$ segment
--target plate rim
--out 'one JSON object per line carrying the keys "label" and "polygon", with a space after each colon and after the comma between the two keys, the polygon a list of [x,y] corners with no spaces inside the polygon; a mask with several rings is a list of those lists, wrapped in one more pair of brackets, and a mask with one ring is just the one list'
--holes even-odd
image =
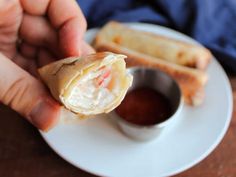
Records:
{"label": "plate rim", "polygon": [[[202,155],[197,158],[189,163],[180,167],[176,170],[173,170],[172,173],[167,174],[165,175],[164,173],[164,176],[170,176],[178,174],[191,168],[199,163],[212,153],[220,143],[224,137],[227,131],[230,124],[232,118],[233,108],[233,100],[232,87],[228,77],[225,71],[217,59],[213,56],[213,58],[212,62],[216,63],[220,69],[227,84],[226,88],[227,90],[229,102],[229,106],[226,117],[224,127],[223,126],[221,132],[216,138],[214,143],[210,146],[208,148]],[[83,167],[79,165],[62,153],[57,150],[56,146],[54,146],[45,134],[45,132],[39,130],[40,133],[43,138],[53,151],[65,160],[75,167],[81,169],[94,175],[96,175],[103,176],[107,174],[100,174],[100,172],[96,172],[90,169],[83,166]],[[183,36],[193,43],[204,47],[204,46],[194,39],[182,33],[166,27],[155,24],[144,23],[140,22],[133,22],[123,23],[122,21],[122,23],[132,27],[133,26],[143,26],[144,28],[148,26],[152,28],[158,28],[168,32],[177,34],[178,35]],[[86,31],[86,33],[90,32],[91,34],[94,30],[96,32],[101,28],[91,28]]]}

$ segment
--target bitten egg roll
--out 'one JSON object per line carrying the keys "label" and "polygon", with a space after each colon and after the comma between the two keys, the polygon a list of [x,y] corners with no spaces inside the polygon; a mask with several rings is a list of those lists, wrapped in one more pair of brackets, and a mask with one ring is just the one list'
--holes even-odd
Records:
{"label": "bitten egg roll", "polygon": [[120,104],[132,82],[132,76],[126,72],[126,64],[124,60],[126,56],[118,54],[107,52],[103,52],[99,53],[93,54],[83,57],[72,57],[57,61],[47,65],[43,67],[38,70],[41,77],[44,82],[45,82],[54,98],[62,104],[68,109],[73,112],[82,115],[93,115],[103,113],[108,113]]}

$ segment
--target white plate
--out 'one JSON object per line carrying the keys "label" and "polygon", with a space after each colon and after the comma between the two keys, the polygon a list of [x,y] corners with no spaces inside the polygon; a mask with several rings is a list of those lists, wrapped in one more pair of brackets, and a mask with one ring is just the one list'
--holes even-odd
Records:
{"label": "white plate", "polygon": [[[146,143],[136,142],[123,135],[105,115],[75,123],[61,124],[48,133],[41,133],[46,141],[56,153],[75,166],[94,174],[102,176],[114,176],[139,177],[149,176],[147,177],[168,176],[181,172],[191,167],[199,162],[207,156],[219,143],[225,134],[230,122],[232,111],[232,93],[229,81],[225,73],[216,60],[213,60],[207,71],[209,75],[209,81],[206,87],[206,98],[204,104],[199,107],[194,108],[188,106],[184,106],[180,119],[176,124],[159,139]],[[148,24],[132,23],[131,27],[159,34],[168,36],[189,42],[196,43],[194,40],[182,34],[163,27]],[[93,39],[97,31],[95,28],[86,32],[86,39],[89,43]]]}

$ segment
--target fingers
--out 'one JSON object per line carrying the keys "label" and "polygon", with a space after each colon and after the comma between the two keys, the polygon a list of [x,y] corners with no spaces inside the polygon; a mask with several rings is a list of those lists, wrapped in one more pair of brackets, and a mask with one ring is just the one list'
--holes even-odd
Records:
{"label": "fingers", "polygon": [[[34,1],[30,0],[21,0],[21,3],[26,13],[36,16],[37,15],[47,15],[53,28],[59,31],[59,47],[65,56],[80,55],[81,42],[83,37],[83,35],[86,29],[86,21],[79,7],[76,2],[77,1],[71,0],[67,1],[63,0],[49,0],[51,1],[45,0],[41,1],[41,0]],[[46,31],[42,29],[45,26],[41,26],[41,28],[38,28],[40,23],[38,21],[36,25],[38,24],[37,30],[38,29],[34,34],[31,29],[31,34],[27,34],[27,31],[30,31],[29,28],[25,28],[30,24],[23,26],[22,24],[22,29],[24,36],[27,36],[27,38],[31,38],[38,39],[41,37],[45,37],[45,32],[37,37],[35,37],[36,32],[37,32],[41,29],[41,33]],[[36,27],[32,28],[36,30]],[[43,42],[46,39],[44,38]]]}
{"label": "fingers", "polygon": [[59,53],[57,43],[57,36],[56,32],[46,19],[44,17],[28,15],[26,13],[23,18],[20,30],[20,35],[23,40],[24,41],[32,45],[39,46],[47,47],[50,51],[56,54],[57,53]]}
{"label": "fingers", "polygon": [[0,51],[4,52],[4,54],[11,58],[12,57],[15,55],[15,50],[16,52],[15,45],[17,38],[18,28],[19,28],[22,17],[22,9],[18,0],[0,0]]}
{"label": "fingers", "polygon": [[53,56],[47,49],[43,49],[43,48],[39,50],[38,57],[38,67],[41,67],[54,61],[55,56]]}
{"label": "fingers", "polygon": [[65,56],[80,55],[81,42],[83,37],[83,35],[86,30],[86,21],[79,7],[75,1],[53,0],[50,4],[48,10],[48,14],[51,22],[55,28],[59,28],[59,41],[60,47],[64,53]]}
{"label": "fingers", "polygon": [[29,0],[20,0],[21,2],[21,4],[23,8],[28,14],[40,16],[43,15],[45,15],[49,4],[50,0],[33,0],[35,1]]}
{"label": "fingers", "polygon": [[48,8],[48,13],[47,11],[50,20],[52,24],[55,28],[59,28],[61,27],[66,23],[70,21],[70,19],[72,19],[77,18],[80,22],[80,29],[84,31],[86,30],[86,21],[81,10],[78,5],[76,1],[74,0],[64,1],[66,0],[51,0],[51,1]]}
{"label": "fingers", "polygon": [[18,0],[10,0],[12,1],[6,0],[0,0],[0,27],[6,27],[14,25],[16,26],[20,25],[20,21],[22,10],[20,4]]}
{"label": "fingers", "polygon": [[28,72],[32,75],[36,77],[38,77],[37,68],[38,68],[37,66],[37,62],[36,64],[35,60],[31,60],[28,58],[26,58],[20,55],[17,55],[11,60],[15,63],[22,68]]}
{"label": "fingers", "polygon": [[36,77],[38,77],[37,68],[45,65],[54,61],[57,57],[54,55],[48,50],[46,48],[40,47],[37,48],[30,44],[26,42],[24,42],[19,46],[20,50],[20,54],[16,56],[12,59],[15,63],[27,71],[31,74]]}
{"label": "fingers", "polygon": [[43,130],[47,130],[54,126],[57,122],[59,118],[60,105],[55,101],[48,95],[47,91],[41,83],[33,77],[4,56],[4,55],[0,54],[0,75],[5,77],[0,77],[0,101],[9,106],[25,117],[29,121],[37,127]]}
{"label": "fingers", "polygon": [[81,23],[79,18],[74,18],[65,23],[62,27],[59,32],[59,41],[60,47],[64,53],[65,56],[73,56],[80,55],[81,53],[81,45],[84,31],[78,30],[81,28],[80,23]]}
{"label": "fingers", "polygon": [[30,43],[24,42],[20,45],[20,51],[23,56],[27,58],[34,58],[36,57],[38,52],[37,48],[32,45],[28,44]]}

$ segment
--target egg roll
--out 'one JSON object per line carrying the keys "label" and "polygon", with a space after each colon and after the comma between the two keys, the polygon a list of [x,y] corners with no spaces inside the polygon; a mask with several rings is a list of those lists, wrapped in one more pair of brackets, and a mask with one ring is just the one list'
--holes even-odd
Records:
{"label": "egg roll", "polygon": [[109,42],[131,50],[140,52],[141,53],[173,63],[202,70],[206,69],[209,63],[212,58],[212,55],[210,51],[202,46],[185,42],[168,37],[165,36],[143,31],[132,29],[120,23],[112,21],[106,24],[101,30],[98,34],[95,40],[95,48],[101,44],[101,43],[105,44]]}
{"label": "egg roll", "polygon": [[117,22],[109,22],[98,32],[93,42],[94,48],[98,51],[109,51],[117,53],[121,53],[127,56],[125,60],[128,67],[137,66],[143,66],[158,69],[170,75],[178,82],[184,97],[186,103],[193,106],[201,105],[204,100],[205,96],[204,88],[207,82],[208,78],[205,70],[212,57],[211,53],[206,49],[200,46],[191,44],[166,37],[147,32],[132,29]]}
{"label": "egg roll", "polygon": [[132,76],[126,72],[126,64],[124,60],[126,56],[109,52],[103,52],[94,54],[83,57],[71,57],[51,63],[43,67],[38,70],[41,78],[48,87],[53,97],[68,109],[71,111],[80,115],[94,115],[102,113],[108,113],[119,105],[123,99],[128,89],[132,83]]}

